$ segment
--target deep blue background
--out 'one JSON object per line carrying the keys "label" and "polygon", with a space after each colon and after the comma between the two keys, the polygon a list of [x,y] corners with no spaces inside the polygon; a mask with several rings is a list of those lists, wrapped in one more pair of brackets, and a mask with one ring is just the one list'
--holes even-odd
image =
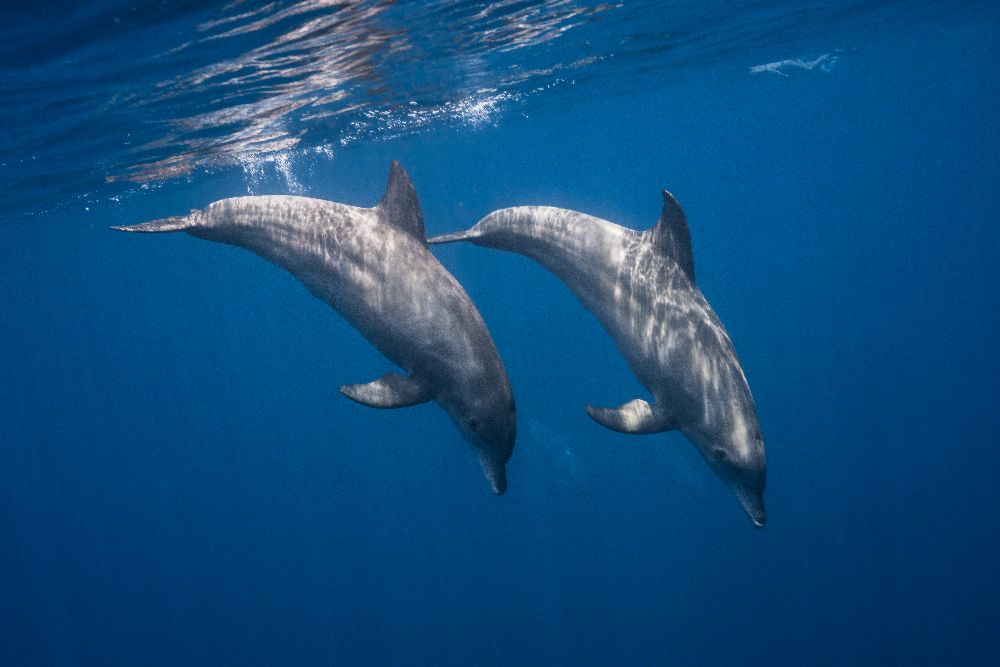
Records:
{"label": "deep blue background", "polygon": [[[379,200],[390,159],[400,159],[415,180],[430,234],[465,228],[494,208],[522,204],[564,205],[641,229],[655,221],[663,187],[677,195],[690,219],[699,283],[736,343],[757,402],[768,452],[768,525],[757,531],[680,435],[628,437],[599,428],[581,410],[585,403],[613,406],[644,394],[606,335],[557,280],[524,258],[464,245],[434,249],[477,301],[507,365],[519,406],[519,434],[505,497],[492,497],[473,456],[437,405],[375,413],[342,398],[335,388],[390,371],[389,363],[292,278],[248,253],[181,235],[140,237],[112,233],[106,225],[163,217],[247,190],[239,174],[215,174],[113,205],[58,212],[0,225],[0,663],[666,664],[998,664],[1000,618],[1000,317],[1000,160],[996,11],[879,24],[841,36],[845,47],[832,70],[748,75],[754,56],[739,56],[740,68],[704,65],[636,91],[625,76],[506,115],[483,127],[440,128],[417,136],[354,145],[300,175],[313,195],[366,206]],[[259,191],[282,191],[277,179]]]}

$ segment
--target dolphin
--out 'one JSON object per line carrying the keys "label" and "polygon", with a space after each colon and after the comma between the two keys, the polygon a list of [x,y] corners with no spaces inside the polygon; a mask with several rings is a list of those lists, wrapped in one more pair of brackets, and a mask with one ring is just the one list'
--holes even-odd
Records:
{"label": "dolphin", "polygon": [[295,196],[248,196],[222,199],[192,213],[113,229],[130,232],[186,232],[192,236],[248,249],[291,273],[317,297],[326,302],[392,362],[408,374],[389,372],[370,383],[341,386],[340,392],[359,403],[376,408],[400,408],[435,400],[448,413],[477,455],[494,494],[502,495],[507,487],[505,466],[513,451],[516,429],[515,404],[506,371],[482,317],[464,289],[428,250],[421,209],[412,182],[398,161],[391,164],[385,195],[375,208],[362,208],[319,199]]}
{"label": "dolphin", "polygon": [[654,228],[640,232],[573,210],[539,206],[525,206],[495,210],[466,231],[432,237],[429,244],[468,241],[477,245],[515,252],[535,260],[562,280],[611,335],[635,375],[655,399],[652,404],[638,397],[616,408],[586,407],[588,414],[601,425],[624,434],[652,434],[678,429],[693,443],[715,473],[731,488],[754,524],[761,528],[767,519],[763,499],[766,475],[765,451],[753,398],[730,337],[696,284],[690,235],[686,216],[674,197],[664,190],[662,215]]}

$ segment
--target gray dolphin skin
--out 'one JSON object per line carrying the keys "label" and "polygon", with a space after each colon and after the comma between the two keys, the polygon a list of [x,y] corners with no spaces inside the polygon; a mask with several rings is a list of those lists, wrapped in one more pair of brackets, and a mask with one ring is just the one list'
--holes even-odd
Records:
{"label": "gray dolphin skin", "polygon": [[766,520],[763,498],[766,474],[765,450],[750,389],[727,331],[696,285],[689,229],[684,212],[671,194],[664,191],[662,216],[653,228],[642,233],[580,212],[559,208],[530,206],[502,209],[491,213],[467,231],[433,237],[428,243],[467,241],[482,246],[510,251],[532,258],[560,278],[612,336],[636,376],[654,397],[653,405],[638,398],[616,408],[586,407],[590,416],[604,427],[627,434],[649,434],[678,429],[694,444],[716,474],[731,488],[755,525],[762,528]]}
{"label": "gray dolphin skin", "polygon": [[375,208],[361,208],[313,198],[293,196],[246,196],[220,200],[190,214],[112,229],[130,232],[186,232],[193,236],[247,249],[290,272],[316,296],[327,303],[392,362],[407,372],[408,376],[390,372],[369,383],[343,386],[339,391],[355,401],[375,408],[398,408],[436,400],[452,418],[476,453],[494,494],[503,494],[507,486],[505,466],[512,453],[516,431],[514,402],[506,371],[480,314],[465,291],[428,250],[421,208],[409,176],[397,162],[392,162],[385,195]]}

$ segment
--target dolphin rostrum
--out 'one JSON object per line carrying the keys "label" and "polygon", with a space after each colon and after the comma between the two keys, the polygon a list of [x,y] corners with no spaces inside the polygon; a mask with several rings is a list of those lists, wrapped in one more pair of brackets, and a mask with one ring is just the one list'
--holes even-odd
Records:
{"label": "dolphin rostrum", "polygon": [[164,232],[183,231],[200,238],[246,248],[290,272],[342,316],[391,361],[407,372],[407,376],[390,372],[369,383],[342,386],[339,391],[355,401],[375,408],[398,408],[436,400],[451,417],[477,454],[493,492],[500,496],[507,488],[505,465],[512,454],[516,431],[514,402],[506,371],[480,314],[466,292],[428,250],[421,209],[409,176],[397,162],[392,162],[385,195],[375,208],[361,208],[318,199],[294,196],[245,196],[220,200],[189,214],[114,229],[131,232]]}
{"label": "dolphin rostrum", "polygon": [[586,407],[590,416],[604,427],[627,434],[649,434],[678,429],[694,444],[716,474],[732,489],[755,525],[761,528],[766,519],[763,497],[766,474],[764,446],[750,389],[728,333],[696,285],[690,235],[684,212],[671,194],[664,191],[662,216],[652,229],[640,232],[572,210],[531,206],[502,209],[491,213],[467,231],[433,237],[429,243],[465,242],[520,253],[540,263],[563,281],[612,336],[638,380],[652,393],[653,404],[637,398],[617,408]]}

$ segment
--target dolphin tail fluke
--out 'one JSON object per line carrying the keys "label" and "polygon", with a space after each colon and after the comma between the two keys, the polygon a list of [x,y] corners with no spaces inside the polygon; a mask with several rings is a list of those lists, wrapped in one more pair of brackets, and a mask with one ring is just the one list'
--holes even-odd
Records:
{"label": "dolphin tail fluke", "polygon": [[111,229],[128,232],[151,233],[172,232],[185,230],[195,226],[196,223],[191,215],[175,216],[156,220],[139,224],[124,226],[112,226]]}
{"label": "dolphin tail fluke", "polygon": [[440,244],[456,242],[474,239],[477,235],[470,230],[466,230],[460,232],[438,235],[427,239],[428,244]]}

